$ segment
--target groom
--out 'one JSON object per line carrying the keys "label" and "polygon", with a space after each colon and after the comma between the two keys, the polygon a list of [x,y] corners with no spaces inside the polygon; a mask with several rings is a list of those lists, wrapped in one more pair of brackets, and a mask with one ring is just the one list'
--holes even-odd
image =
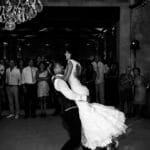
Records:
{"label": "groom", "polygon": [[[70,139],[65,143],[61,149],[62,150],[78,150],[81,144],[81,123],[80,121],[78,109],[74,100],[86,100],[86,96],[82,96],[75,93],[71,90],[66,82],[61,77],[63,76],[64,72],[64,67],[62,62],[58,61],[54,63],[54,67],[53,69],[55,76],[53,76],[52,81],[53,79],[54,87],[55,89],[61,98],[62,116],[63,120],[67,127],[69,135],[70,135]],[[84,147],[83,148],[82,146],[83,150],[91,150]]]}

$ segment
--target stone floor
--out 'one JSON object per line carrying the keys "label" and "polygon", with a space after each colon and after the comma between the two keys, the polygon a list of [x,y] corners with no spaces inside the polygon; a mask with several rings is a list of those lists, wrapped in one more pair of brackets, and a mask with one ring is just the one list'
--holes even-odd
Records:
{"label": "stone floor", "polygon": [[[55,117],[49,116],[46,118],[41,118],[39,117],[31,119],[27,119],[25,120],[20,118],[19,120],[11,119],[4,119],[0,120],[0,150],[60,150],[61,145],[65,142],[68,138],[66,131],[63,129],[60,117]],[[130,129],[128,134],[120,139],[120,146],[119,150],[149,150],[150,144],[150,120],[147,119],[139,120],[130,119],[128,122]]]}

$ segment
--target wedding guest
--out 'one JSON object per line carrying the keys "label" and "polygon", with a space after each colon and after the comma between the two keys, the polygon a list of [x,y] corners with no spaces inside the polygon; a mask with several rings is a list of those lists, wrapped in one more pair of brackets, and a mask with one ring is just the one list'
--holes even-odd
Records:
{"label": "wedding guest", "polygon": [[37,72],[37,94],[38,98],[40,101],[41,113],[41,117],[45,117],[46,115],[46,109],[47,105],[46,100],[47,102],[47,98],[49,95],[49,83],[48,85],[49,77],[49,73],[46,67],[46,63],[45,62],[41,62],[39,65],[39,70]]}
{"label": "wedding guest", "polygon": [[22,76],[22,82],[24,90],[25,96],[25,118],[28,118],[31,114],[31,117],[36,117],[36,103],[37,93],[37,89],[36,82],[37,84],[36,75],[38,69],[35,66],[34,68],[34,63],[33,59],[30,59],[28,63],[28,66],[23,69]]}
{"label": "wedding guest", "polygon": [[4,74],[5,72],[5,67],[4,60],[2,58],[0,61],[0,74]]}
{"label": "wedding guest", "polygon": [[36,60],[36,67],[38,67],[41,61],[41,57],[39,55]]}
{"label": "wedding guest", "polygon": [[[127,116],[130,116],[132,112],[132,108],[133,96],[133,89],[132,91],[133,85],[133,76],[131,74],[131,68],[129,65],[126,69],[126,72],[121,74],[119,80],[119,94],[120,110],[123,111],[125,113],[126,113]],[[127,110],[125,112],[125,106],[127,106]]]}
{"label": "wedding guest", "polygon": [[[24,95],[25,97],[24,92],[22,81],[19,87],[19,98],[20,104],[20,108],[24,108]],[[22,80],[22,73],[25,66],[25,64],[24,60],[20,59],[18,63],[18,69],[20,70],[21,76],[21,82]]]}
{"label": "wedding guest", "polygon": [[105,66],[102,61],[101,62],[100,56],[96,55],[95,58],[95,59],[92,63],[92,64],[94,68],[94,70],[96,74],[95,84],[96,90],[96,102],[103,104],[105,104],[105,90],[104,92],[105,88],[105,84],[104,75],[106,73],[105,70]]}
{"label": "wedding guest", "polygon": [[106,75],[105,78],[105,90],[106,104],[112,106],[114,106],[118,108],[119,102],[119,66],[117,62],[113,62],[110,64],[109,71]]}
{"label": "wedding guest", "polygon": [[144,76],[141,75],[141,71],[140,68],[135,68],[133,69],[134,75],[134,102],[133,100],[134,108],[134,113],[135,117],[139,118],[143,117],[144,105],[145,107],[146,101],[146,82]]}
{"label": "wedding guest", "polygon": [[6,90],[9,102],[9,104],[10,114],[6,117],[8,118],[15,117],[16,120],[17,118],[18,120],[20,111],[19,100],[19,95],[18,90],[19,92],[19,86],[21,82],[21,75],[19,70],[16,66],[15,62],[12,58],[12,60],[10,60],[9,68],[7,68],[6,73]]}
{"label": "wedding guest", "polygon": [[93,65],[92,65],[90,60],[83,60],[83,62],[81,64],[82,68],[81,75],[81,80],[82,84],[84,84],[89,89],[90,95],[90,102],[96,102],[96,98],[95,94],[96,96],[95,90],[96,92],[95,86],[95,82],[96,74],[94,70]]}

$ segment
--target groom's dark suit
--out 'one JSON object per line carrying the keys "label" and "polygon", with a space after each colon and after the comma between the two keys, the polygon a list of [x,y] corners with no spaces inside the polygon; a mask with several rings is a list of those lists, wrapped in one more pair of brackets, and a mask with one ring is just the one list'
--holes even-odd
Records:
{"label": "groom's dark suit", "polygon": [[[58,92],[58,88],[56,84],[55,84],[56,82],[63,87],[64,82],[67,83],[64,81],[59,81],[63,79],[61,79],[56,76],[55,75],[53,82],[54,80],[54,87],[59,95],[59,97],[61,97],[62,116],[65,127],[68,131],[70,138],[64,145],[61,150],[77,150],[81,143],[81,123],[79,117],[78,109],[74,101],[66,98],[59,89],[59,91]],[[65,86],[64,87],[65,89],[63,90],[66,90]],[[71,96],[73,96],[72,94]]]}

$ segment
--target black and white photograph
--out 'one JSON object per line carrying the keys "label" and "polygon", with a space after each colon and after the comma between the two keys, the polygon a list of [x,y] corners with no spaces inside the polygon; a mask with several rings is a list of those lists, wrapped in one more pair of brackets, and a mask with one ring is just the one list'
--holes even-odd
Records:
{"label": "black and white photograph", "polygon": [[149,150],[150,144],[150,70],[150,30],[149,26],[150,22],[150,0],[0,0],[0,150]]}

